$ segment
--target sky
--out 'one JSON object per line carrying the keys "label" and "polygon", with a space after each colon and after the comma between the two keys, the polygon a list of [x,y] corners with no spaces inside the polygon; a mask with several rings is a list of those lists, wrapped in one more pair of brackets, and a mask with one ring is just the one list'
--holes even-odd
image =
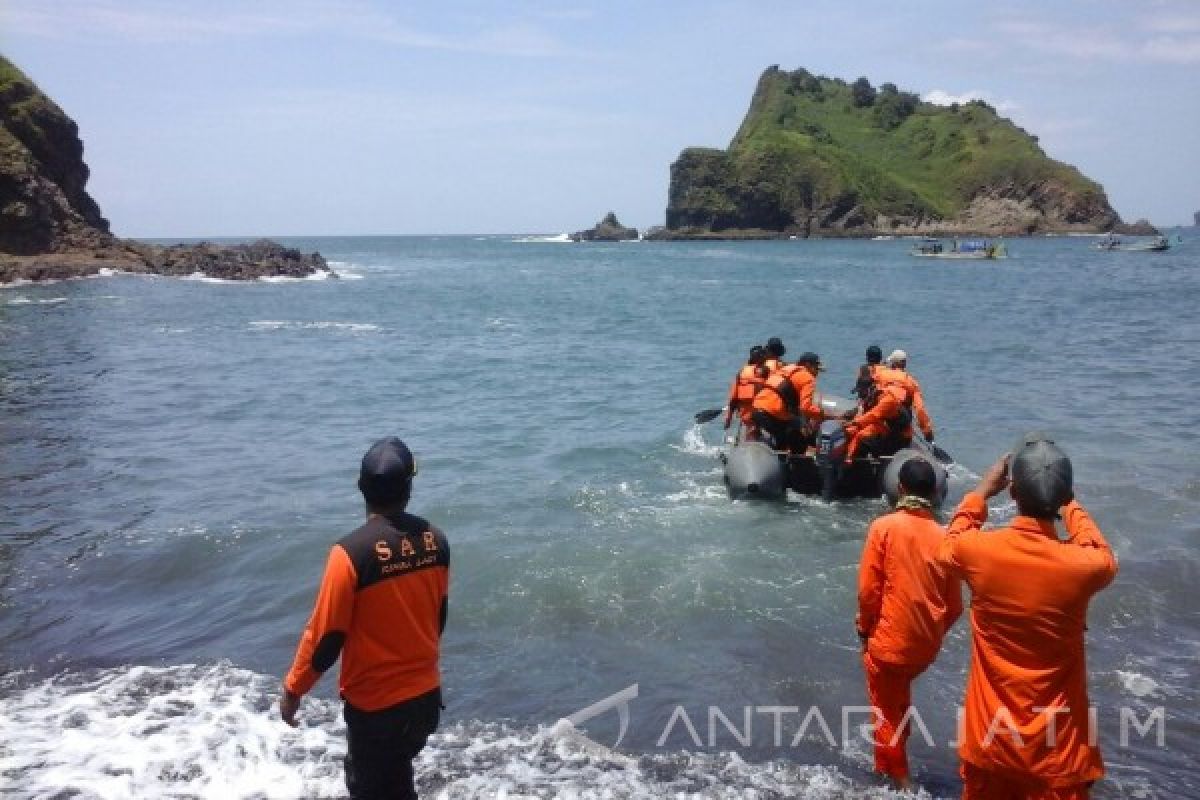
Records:
{"label": "sky", "polygon": [[78,122],[92,176],[88,186],[118,235],[133,237],[565,232],[591,227],[609,210],[638,228],[663,223],[671,162],[688,146],[727,147],[747,109],[757,78],[768,65],[897,86],[939,103],[980,96],[1039,138],[1047,153],[1100,182],[1123,219],[1187,225],[1200,207],[1200,0],[1068,0],[1025,2],[794,0],[605,2],[312,0],[0,0],[0,49]]}

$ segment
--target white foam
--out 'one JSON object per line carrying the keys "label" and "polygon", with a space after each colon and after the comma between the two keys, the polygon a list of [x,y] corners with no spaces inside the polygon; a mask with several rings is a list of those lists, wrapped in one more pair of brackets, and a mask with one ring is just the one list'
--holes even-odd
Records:
{"label": "white foam", "polygon": [[704,427],[698,423],[683,433],[681,445],[671,445],[672,448],[680,452],[696,455],[715,456],[720,452],[721,445],[708,442],[704,435]]}
{"label": "white foam", "polygon": [[67,302],[67,297],[61,297],[32,299],[23,295],[17,295],[7,300],[7,305],[50,305],[63,303]]}
{"label": "white foam", "polygon": [[295,283],[309,281],[322,281],[341,276],[333,270],[318,270],[310,274],[301,277],[282,275],[278,275],[264,276],[257,279],[259,282],[270,283]]}
{"label": "white foam", "polygon": [[345,751],[337,710],[330,702],[306,699],[304,713],[319,725],[291,730],[269,712],[277,691],[278,681],[224,664],[209,667],[131,668],[104,671],[92,676],[60,676],[5,698],[5,713],[0,716],[0,740],[21,745],[0,750],[0,773],[16,777],[14,798],[82,795],[91,798],[117,798],[185,796],[198,798],[336,796],[343,790],[339,757]]}
{"label": "white foam", "polygon": [[[288,728],[277,718],[278,680],[223,663],[209,666],[134,667],[65,675],[19,687],[22,676],[7,676],[2,687],[4,713],[0,715],[0,768],[14,800],[66,796],[110,799],[165,797],[212,798],[344,797],[341,759],[345,751],[344,727],[337,702],[307,696],[301,705],[299,729]],[[778,797],[821,798],[898,797],[886,790],[858,785],[835,767],[800,765],[786,762],[748,763],[735,753],[656,750],[636,757],[615,752],[566,723],[534,729],[473,721],[446,726],[434,736],[415,762],[418,787],[424,796],[454,800],[485,797],[649,798],[721,798]]]}
{"label": "white foam", "polygon": [[359,323],[332,321],[314,321],[308,322],[273,320],[250,321],[249,328],[256,330],[268,331],[277,330],[329,330],[346,331],[355,333],[376,332],[381,330],[380,326],[369,323]]}
{"label": "white foam", "polygon": [[233,284],[238,282],[236,281],[211,277],[200,271],[196,271],[180,279],[184,280],[215,284]]}
{"label": "white foam", "polygon": [[36,283],[46,284],[57,283],[57,280],[49,280],[38,282],[23,278],[19,278],[13,281],[5,283],[0,283],[0,289],[13,289],[33,285]]}
{"label": "white foam", "polygon": [[1117,670],[1115,674],[1123,689],[1130,694],[1140,699],[1159,693],[1161,688],[1158,682],[1151,678],[1140,673]]}
{"label": "white foam", "polygon": [[556,235],[525,236],[512,239],[511,241],[517,243],[569,243],[572,241],[569,234],[564,232]]}

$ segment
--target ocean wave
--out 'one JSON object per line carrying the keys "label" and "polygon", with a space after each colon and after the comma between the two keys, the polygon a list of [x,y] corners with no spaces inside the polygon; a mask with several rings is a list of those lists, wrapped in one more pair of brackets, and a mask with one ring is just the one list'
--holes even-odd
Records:
{"label": "ocean wave", "polygon": [[[282,275],[269,275],[258,278],[253,281],[236,280],[212,277],[200,271],[194,272],[181,278],[183,280],[214,284],[226,284],[233,285],[237,284],[270,283],[295,283],[327,280],[333,277],[342,277],[341,273],[334,270],[317,270],[316,272],[301,277]],[[361,279],[360,275],[348,273],[349,280]]]}
{"label": "ocean wave", "polygon": [[308,322],[273,320],[258,320],[249,323],[249,327],[254,330],[266,331],[281,330],[331,330],[346,331],[356,333],[377,332],[381,330],[380,326],[374,324],[331,321],[318,321]]}
{"label": "ocean wave", "polygon": [[565,233],[561,233],[556,235],[541,235],[517,237],[511,240],[513,243],[569,243],[572,241],[569,234]]}
{"label": "ocean wave", "polygon": [[[241,798],[307,798],[343,796],[344,727],[338,702],[317,697],[305,698],[294,730],[277,718],[278,680],[224,662],[213,665],[115,668],[88,673],[66,673],[30,685],[22,675],[8,675],[0,686],[6,714],[0,716],[0,739],[11,744],[0,752],[0,771],[13,781],[7,797],[23,800],[46,796]],[[481,797],[680,798],[892,798],[897,794],[857,783],[834,766],[812,766],[779,761],[752,764],[733,752],[666,751],[632,756],[614,751],[589,738],[565,720],[549,726],[515,727],[498,722],[468,721],[443,726],[414,763],[421,795],[452,800]]]}
{"label": "ocean wave", "polygon": [[23,295],[17,295],[6,300],[6,305],[50,305],[68,302],[66,297],[60,297],[32,299]]}

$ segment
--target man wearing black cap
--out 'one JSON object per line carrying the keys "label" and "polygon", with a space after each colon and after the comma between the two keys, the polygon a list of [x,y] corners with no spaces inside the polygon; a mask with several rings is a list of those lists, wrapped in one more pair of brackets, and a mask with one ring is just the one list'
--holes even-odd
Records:
{"label": "man wearing black cap", "polygon": [[767,356],[764,362],[764,366],[768,374],[776,373],[784,364],[782,359],[786,352],[786,349],[779,337],[771,337],[768,341],[765,348]]}
{"label": "man wearing black cap", "polygon": [[813,435],[813,426],[828,416],[816,400],[816,377],[823,367],[818,354],[805,351],[794,364],[785,365],[769,376],[752,401],[752,420],[771,437],[776,448],[802,452]]}
{"label": "man wearing black cap", "polygon": [[[1105,773],[1090,720],[1084,638],[1088,605],[1092,596],[1112,582],[1117,572],[1117,561],[1097,526],[1074,496],[1071,461],[1052,441],[1036,433],[1025,436],[1012,454],[999,459],[958,507],[938,552],[938,561],[953,576],[963,578],[971,589],[972,656],[959,747],[965,799],[1014,798],[1087,798],[1091,784]],[[1008,487],[1019,514],[1008,526],[985,532],[981,530],[987,516],[986,500]],[[1061,515],[1068,537],[1060,539],[1054,523]]]}
{"label": "man wearing black cap", "polygon": [[340,657],[339,693],[343,699],[348,742],[344,774],[351,798],[416,798],[412,762],[438,724],[441,705],[439,662],[439,646],[447,615],[449,548],[444,534],[425,520],[405,512],[417,467],[411,452],[400,439],[392,437],[375,442],[362,459],[358,486],[366,502],[367,523],[335,543],[330,553],[312,614],[301,638],[292,666],[284,681],[279,713],[293,727],[301,698]]}

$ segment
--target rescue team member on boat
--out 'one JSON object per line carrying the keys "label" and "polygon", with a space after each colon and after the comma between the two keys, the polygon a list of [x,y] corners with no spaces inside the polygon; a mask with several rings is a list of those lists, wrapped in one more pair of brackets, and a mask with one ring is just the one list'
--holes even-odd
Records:
{"label": "rescue team member on boat", "polygon": [[395,437],[378,440],[362,459],[358,486],[366,502],[367,522],[331,548],[313,611],[298,645],[294,662],[284,681],[279,713],[285,722],[295,727],[300,700],[341,655],[339,690],[343,700],[349,750],[345,758],[345,779],[351,798],[416,798],[412,761],[438,726],[441,704],[438,644],[447,619],[449,548],[444,534],[425,520],[405,512],[417,467],[410,450]]}
{"label": "rescue team member on boat", "polygon": [[[1074,496],[1071,461],[1053,442],[1039,434],[1028,434],[1011,456],[1011,484],[1009,478],[1009,455],[998,460],[959,505],[939,549],[938,561],[951,575],[963,578],[971,590],[971,661],[959,747],[964,800],[1035,798],[1042,800],[1081,800],[1089,796],[1091,784],[1105,774],[1102,759],[1090,726],[1084,636],[1088,604],[1093,595],[1111,583],[1118,570],[1116,559],[1096,524]],[[981,529],[987,517],[986,500],[1008,486],[1019,515],[1008,525],[985,533]],[[1068,538],[1061,541],[1055,527],[1056,515],[1062,518]]]}
{"label": "rescue team member on boat", "polygon": [[735,411],[738,415],[747,440],[757,438],[752,418],[752,404],[754,396],[763,385],[768,373],[763,365],[767,355],[766,351],[762,346],[756,345],[751,348],[748,360],[735,377],[732,383],[726,409],[723,429],[729,430]]}
{"label": "rescue team member on boat", "polygon": [[933,443],[935,436],[932,421],[925,406],[920,386],[916,379],[906,370],[907,358],[905,351],[897,349],[890,354],[887,362],[889,373],[895,379],[905,384],[910,394],[913,413],[918,426],[927,440]]}
{"label": "rescue team member on boat", "polygon": [[768,341],[765,347],[767,354],[764,365],[768,374],[776,373],[784,364],[782,359],[786,352],[786,349],[779,337],[771,337]]}
{"label": "rescue team member on boat", "polygon": [[816,376],[823,368],[818,355],[812,352],[804,352],[794,364],[783,365],[777,372],[770,374],[752,402],[752,420],[761,431],[765,431],[771,437],[775,448],[802,452],[812,435],[811,421],[819,422],[827,416],[815,400]]}
{"label": "rescue team member on boat", "polygon": [[911,785],[906,749],[908,726],[900,727],[911,705],[911,683],[934,662],[945,634],[962,613],[960,582],[934,561],[945,533],[932,515],[932,499],[936,490],[936,475],[930,462],[914,457],[901,466],[898,477],[899,499],[894,512],[876,519],[869,527],[858,574],[858,613],[855,626],[862,643],[868,700],[875,713],[875,770],[891,778],[902,789]]}
{"label": "rescue team member on boat", "polygon": [[846,463],[850,463],[862,448],[877,454],[890,454],[908,445],[912,438],[911,419],[911,394],[903,373],[879,366],[871,373],[868,365],[861,368],[855,392],[860,396],[861,413],[845,424],[844,430],[848,440],[845,457]]}

